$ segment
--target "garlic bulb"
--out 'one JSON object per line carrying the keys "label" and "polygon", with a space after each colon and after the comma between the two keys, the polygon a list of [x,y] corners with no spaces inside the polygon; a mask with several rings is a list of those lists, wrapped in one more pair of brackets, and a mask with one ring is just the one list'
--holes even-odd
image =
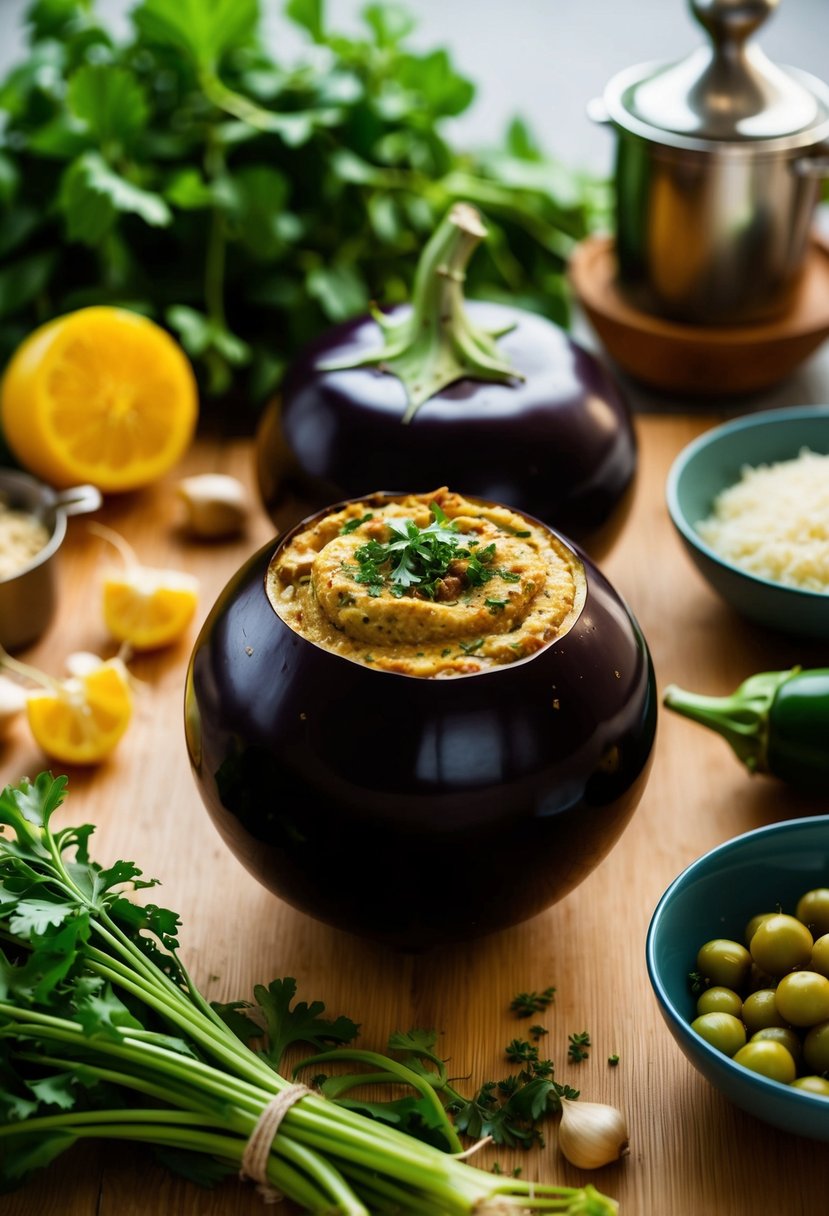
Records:
{"label": "garlic bulb", "polygon": [[582,1169],[594,1169],[608,1164],[627,1154],[629,1147],[628,1133],[624,1116],[617,1108],[606,1104],[571,1100],[562,1097],[558,1141],[561,1152],[570,1163]]}
{"label": "garlic bulb", "polygon": [[16,682],[0,674],[0,739],[4,738],[15,721],[25,708],[27,696],[26,691]]}
{"label": "garlic bulb", "polygon": [[246,491],[242,483],[235,478],[223,474],[207,473],[186,478],[178,483],[178,494],[184,504],[187,529],[195,535],[207,539],[217,539],[234,535],[241,531],[247,519],[249,509]]}

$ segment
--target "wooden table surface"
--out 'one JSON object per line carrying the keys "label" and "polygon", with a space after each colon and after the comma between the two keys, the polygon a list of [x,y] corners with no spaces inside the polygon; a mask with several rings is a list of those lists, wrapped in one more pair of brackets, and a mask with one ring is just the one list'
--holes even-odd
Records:
{"label": "wooden table surface", "polygon": [[[402,956],[314,922],[258,886],[227,851],[202,808],[185,756],[181,695],[186,664],[199,622],[229,577],[275,530],[256,501],[251,441],[201,438],[176,473],[146,492],[108,502],[98,517],[125,535],[145,563],[189,570],[202,581],[199,619],[178,646],[131,664],[141,683],[136,717],[111,761],[94,770],[72,770],[63,821],[96,823],[93,854],[102,863],[128,857],[162,881],[159,900],[181,912],[183,957],[198,984],[214,1000],[244,999],[256,983],[287,975],[297,977],[300,999],[323,999],[331,1015],[346,1013],[362,1024],[360,1045],[381,1047],[395,1028],[435,1027],[454,1074],[481,1081],[507,1072],[502,1049],[524,1027],[507,1010],[518,991],[557,986],[544,1050],[557,1062],[557,1077],[580,1088],[584,1097],[621,1105],[628,1117],[632,1152],[624,1162],[589,1175],[564,1165],[552,1126],[546,1148],[514,1155],[484,1149],[479,1164],[522,1167],[522,1176],[577,1185],[590,1181],[618,1199],[626,1216],[798,1216],[828,1211],[829,1169],[824,1146],[772,1130],[727,1103],[686,1062],[662,1021],[646,975],[643,946],[650,916],[665,886],[696,856],[733,835],[778,819],[828,810],[825,800],[797,796],[766,778],[750,778],[720,739],[672,714],[661,715],[651,778],[637,812],[611,854],[574,893],[535,919],[485,940],[416,957]],[[622,535],[601,564],[638,618],[652,650],[660,690],[669,682],[721,694],[755,671],[825,661],[825,651],[781,638],[738,619],[703,583],[681,549],[665,513],[663,487],[670,462],[683,445],[716,420],[708,414],[637,415],[640,467],[633,508]],[[139,1148],[87,1145],[67,1155],[15,1193],[0,1198],[1,1216],[247,1216],[262,1209],[251,1187],[231,1181],[210,1193],[169,1175]],[[95,610],[95,579],[108,554],[80,517],[72,520],[62,556],[59,611],[46,637],[23,657],[53,674],[62,674],[65,655],[79,649],[113,653]],[[232,473],[250,484],[255,508],[247,534],[235,542],[205,544],[187,540],[179,526],[174,487],[178,476],[210,470]],[[49,766],[20,721],[0,752],[0,779],[4,785]],[[586,1029],[593,1036],[591,1057],[579,1065],[567,1064],[568,1033]],[[451,882],[441,895],[452,918]],[[607,1066],[609,1054],[619,1053],[618,1067]]]}

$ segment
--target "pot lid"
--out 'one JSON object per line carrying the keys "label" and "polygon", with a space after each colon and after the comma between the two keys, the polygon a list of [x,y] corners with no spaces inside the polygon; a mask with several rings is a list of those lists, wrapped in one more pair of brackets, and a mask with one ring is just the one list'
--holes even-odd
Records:
{"label": "pot lid", "polygon": [[627,74],[628,85],[617,98],[626,115],[657,130],[692,138],[722,141],[754,141],[792,136],[815,128],[829,117],[826,88],[803,73],[775,65],[753,40],[753,34],[777,6],[780,0],[690,0],[691,13],[709,35],[710,44],[699,47],[680,62],[651,66],[634,80]]}

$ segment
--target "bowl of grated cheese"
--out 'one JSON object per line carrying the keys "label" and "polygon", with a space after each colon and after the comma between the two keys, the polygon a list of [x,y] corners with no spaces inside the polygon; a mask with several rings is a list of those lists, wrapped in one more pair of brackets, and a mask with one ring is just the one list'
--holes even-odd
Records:
{"label": "bowl of grated cheese", "polygon": [[692,561],[716,592],[742,615],[768,627],[799,636],[829,639],[829,404],[770,410],[742,416],[706,431],[678,454],[670,470],[665,488],[669,515]]}

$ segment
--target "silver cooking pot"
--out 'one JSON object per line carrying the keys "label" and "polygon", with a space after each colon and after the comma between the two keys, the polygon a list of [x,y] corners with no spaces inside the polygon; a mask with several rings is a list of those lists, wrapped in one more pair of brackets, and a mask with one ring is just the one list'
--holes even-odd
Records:
{"label": "silver cooking pot", "polygon": [[612,125],[617,134],[615,173],[616,241],[620,283],[634,303],[647,311],[685,322],[710,325],[751,323],[784,313],[791,303],[807,255],[821,178],[829,175],[829,86],[798,69],[776,67],[752,40],[753,33],[777,5],[778,0],[691,0],[691,11],[711,39],[679,63],[638,65],[615,76],[589,111],[594,120]]}
{"label": "silver cooking pot", "polygon": [[67,516],[98,510],[103,500],[96,486],[85,485],[57,491],[22,471],[3,468],[0,472],[0,498],[10,507],[30,514],[44,524],[48,537],[47,543],[26,565],[8,577],[0,579],[0,646],[9,651],[17,650],[36,641],[50,624],[56,607],[57,585],[57,555],[67,532]]}

